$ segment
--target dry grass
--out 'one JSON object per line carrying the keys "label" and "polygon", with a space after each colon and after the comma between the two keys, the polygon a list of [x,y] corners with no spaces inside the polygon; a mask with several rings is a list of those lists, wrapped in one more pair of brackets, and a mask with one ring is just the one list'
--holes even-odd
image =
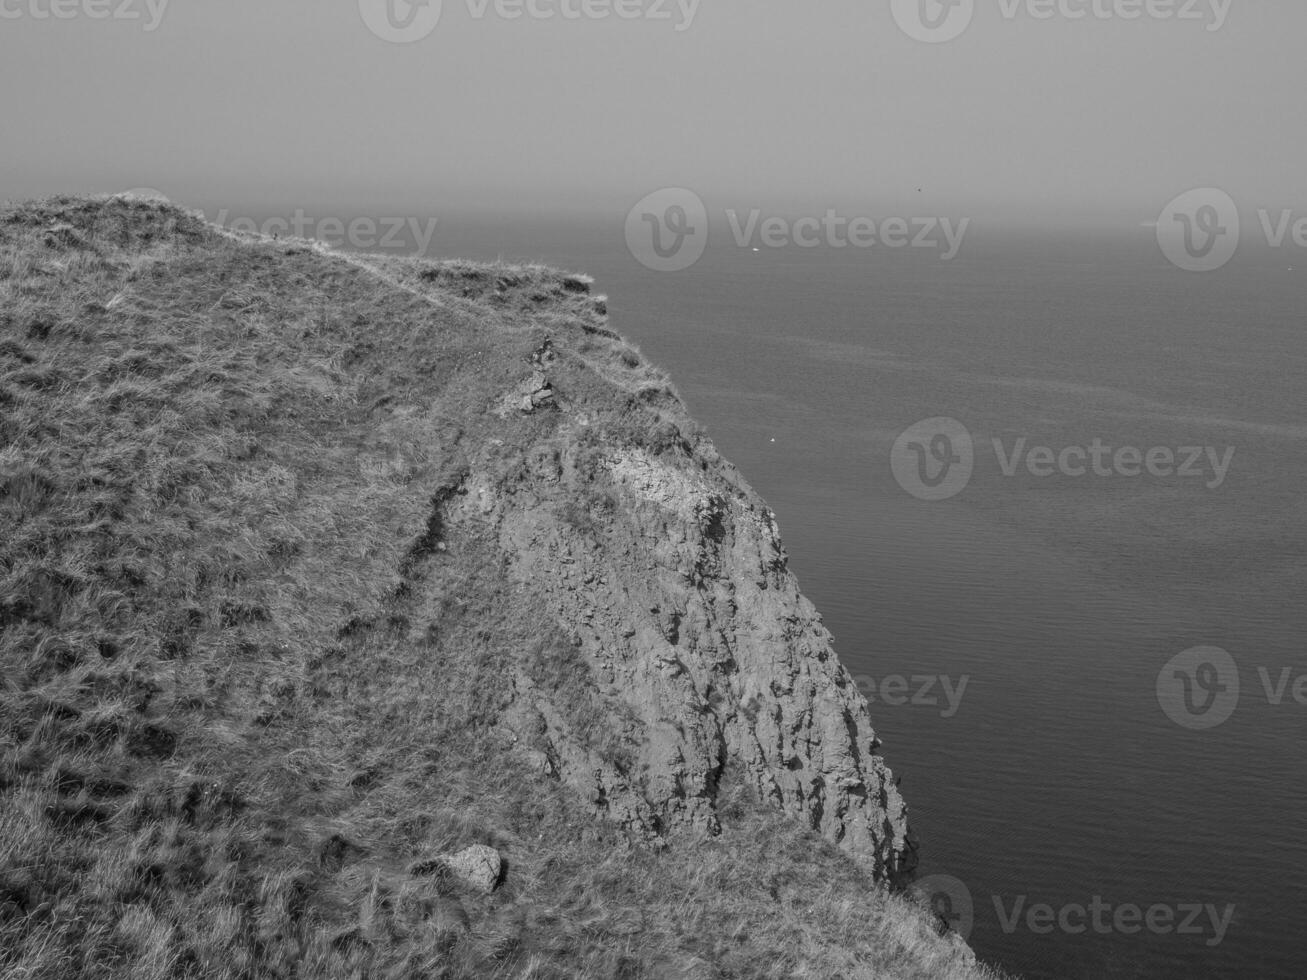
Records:
{"label": "dry grass", "polygon": [[[648,850],[593,817],[562,785],[527,769],[492,736],[506,693],[496,682],[512,659],[532,650],[534,675],[566,684],[565,640],[539,625],[549,618],[477,561],[473,527],[444,552],[434,504],[458,474],[466,431],[527,368],[518,353],[550,334],[573,367],[571,399],[613,406],[626,425],[653,427],[676,400],[664,377],[607,330],[587,282],[547,270],[349,259],[296,243],[240,241],[175,208],[148,201],[59,199],[0,212],[0,970],[4,978],[525,977],[980,977],[924,918],[815,836],[733,790],[720,838]],[[509,861],[505,884],[491,896],[468,893],[446,878],[408,873],[422,856],[474,842],[497,846]],[[516,420],[525,446],[548,420]]]}

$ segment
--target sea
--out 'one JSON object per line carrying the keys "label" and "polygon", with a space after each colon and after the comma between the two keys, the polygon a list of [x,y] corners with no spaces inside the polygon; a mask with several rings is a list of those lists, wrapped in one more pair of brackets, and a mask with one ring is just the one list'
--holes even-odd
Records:
{"label": "sea", "polygon": [[928,248],[771,246],[716,226],[696,263],[673,273],[648,267],[627,244],[625,214],[501,213],[442,213],[429,256],[542,262],[592,274],[609,300],[612,325],[671,375],[690,410],[776,513],[795,573],[835,637],[837,651],[864,691],[919,839],[921,890],[984,959],[1028,980],[1091,978],[1298,978],[1307,974],[1307,252],[1249,238],[1222,269],[1188,272],[1167,259],[1153,229],[1138,223],[1020,227],[974,221],[952,259]]}

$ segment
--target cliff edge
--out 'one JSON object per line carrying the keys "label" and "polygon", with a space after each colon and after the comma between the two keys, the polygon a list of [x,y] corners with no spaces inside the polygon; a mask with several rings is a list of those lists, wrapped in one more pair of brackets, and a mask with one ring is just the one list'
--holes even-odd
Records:
{"label": "cliff edge", "polygon": [[[461,425],[435,448],[445,480],[433,493],[426,545],[420,575],[404,584],[409,600],[427,608],[448,589],[443,570],[472,563],[504,592],[498,620],[527,605],[540,611],[538,644],[555,646],[542,657],[534,642],[510,651],[502,681],[509,689],[498,729],[547,772],[558,775],[604,816],[649,839],[685,831],[716,834],[718,785],[729,762],[760,796],[866,861],[878,878],[899,876],[911,860],[904,804],[881,757],[864,700],[832,650],[832,639],[789,570],[774,514],[711,445],[664,377],[607,326],[604,300],[591,297],[588,279],[541,268],[499,268],[363,259],[358,262],[439,309],[459,297],[473,346],[489,347],[469,375],[447,383],[461,404],[474,391],[482,403],[424,407]],[[429,615],[407,623],[412,638],[433,627]],[[542,662],[568,664],[566,680],[539,668]],[[363,613],[372,624],[384,613],[379,606]],[[396,445],[395,452],[411,455],[418,447]]]}
{"label": "cliff edge", "polygon": [[[0,965],[62,963],[63,975],[289,975],[679,976],[981,976],[966,948],[937,938],[926,916],[882,888],[911,869],[905,812],[860,695],[789,570],[774,516],[692,420],[666,378],[607,326],[605,303],[585,278],[548,269],[334,254],[312,243],[235,236],[167,204],[116,198],[54,200],[0,211],[0,657],[5,679],[0,726]],[[447,856],[462,848],[480,866],[478,890]]]}

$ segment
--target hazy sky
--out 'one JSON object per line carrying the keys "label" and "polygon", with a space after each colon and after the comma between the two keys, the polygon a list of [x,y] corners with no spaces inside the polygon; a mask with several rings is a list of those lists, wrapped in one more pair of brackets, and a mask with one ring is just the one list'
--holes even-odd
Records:
{"label": "hazy sky", "polygon": [[[512,207],[567,202],[629,203],[662,186],[684,186],[740,207],[919,201],[980,211],[1154,214],[1169,198],[1193,186],[1218,185],[1252,208],[1300,206],[1307,197],[1307,3],[1290,0],[977,0],[971,21],[964,2],[944,25],[966,29],[944,44],[914,39],[896,20],[918,15],[917,0],[530,0],[536,11],[511,20],[512,0],[449,0],[427,9],[394,0],[0,0],[0,141],[0,198],[151,186],[194,206],[286,206],[327,199],[348,203],[483,201]],[[368,28],[364,13],[385,25],[387,1],[393,24],[435,27],[419,41],[391,44]],[[950,12],[926,0],[925,17]]]}

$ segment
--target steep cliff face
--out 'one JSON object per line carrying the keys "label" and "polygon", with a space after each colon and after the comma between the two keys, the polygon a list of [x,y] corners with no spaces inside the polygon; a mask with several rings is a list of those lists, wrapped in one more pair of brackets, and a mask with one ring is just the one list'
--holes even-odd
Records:
{"label": "steep cliff face", "polygon": [[612,443],[596,431],[597,420],[571,418],[565,396],[547,443],[532,451],[529,466],[496,466],[493,451],[476,460],[448,517],[451,528],[490,525],[509,578],[537,595],[589,667],[592,696],[611,706],[607,716],[625,722],[606,734],[631,748],[624,764],[596,752],[569,718],[570,707],[537,688],[524,670],[512,679],[516,695],[508,724],[518,739],[547,757],[550,766],[608,815],[649,835],[681,829],[716,832],[715,789],[725,763],[736,760],[764,797],[890,873],[902,868],[906,847],[905,808],[880,757],[864,703],[836,658],[820,618],[789,573],[773,515],[702,439],[687,441],[669,428],[665,442],[655,446]]}
{"label": "steep cliff face", "polygon": [[666,378],[612,331],[587,279],[544,269],[337,255],[311,243],[230,235],[179,209],[149,201],[59,199],[0,211],[0,971],[67,976],[457,976],[714,978],[719,976],[980,977],[966,949],[938,937],[928,916],[879,886],[912,863],[903,803],[881,758],[866,708],[787,566],[775,518],[691,419]]}
{"label": "steep cliff face", "polygon": [[[517,664],[510,679],[514,696],[500,728],[538,763],[570,784],[605,815],[649,837],[682,831],[717,832],[716,789],[726,764],[735,763],[760,795],[870,863],[878,875],[893,877],[908,868],[912,857],[903,802],[882,759],[864,700],[836,656],[830,635],[789,571],[775,516],[695,425],[663,380],[607,329],[585,281],[540,269],[506,288],[502,270],[389,265],[376,266],[437,302],[454,287],[489,310],[513,305],[531,326],[515,343],[512,369],[460,440],[466,459],[439,507],[447,548],[473,548],[518,591],[531,595],[584,666],[584,683],[554,693],[532,680],[529,656]],[[554,292],[548,316],[533,316],[512,294]]]}

